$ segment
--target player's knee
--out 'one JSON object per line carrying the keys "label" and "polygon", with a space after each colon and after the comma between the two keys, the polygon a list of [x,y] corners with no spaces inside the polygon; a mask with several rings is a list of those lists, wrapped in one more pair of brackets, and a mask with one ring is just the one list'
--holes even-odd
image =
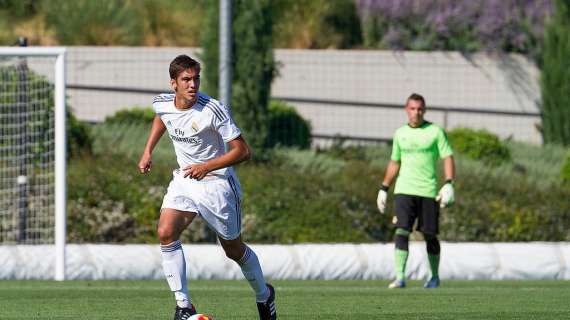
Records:
{"label": "player's knee", "polygon": [[440,245],[440,243],[436,235],[427,234],[423,234],[426,242],[426,247],[428,254],[435,255],[439,255],[441,250]]}
{"label": "player's knee", "polygon": [[175,232],[173,227],[167,226],[159,226],[157,229],[157,233],[160,243],[164,245],[164,244],[168,244],[176,240],[177,240],[176,237]]}
{"label": "player's knee", "polygon": [[409,231],[399,228],[396,230],[395,239],[395,245],[397,249],[407,251],[409,250]]}
{"label": "player's knee", "polygon": [[242,244],[244,243],[226,243],[223,247],[225,253],[228,258],[233,260],[237,262],[238,261],[243,257],[245,250],[245,245]]}
{"label": "player's knee", "polygon": [[241,256],[237,251],[237,250],[236,250],[229,249],[225,250],[225,253],[228,258],[237,262],[238,261],[240,260]]}

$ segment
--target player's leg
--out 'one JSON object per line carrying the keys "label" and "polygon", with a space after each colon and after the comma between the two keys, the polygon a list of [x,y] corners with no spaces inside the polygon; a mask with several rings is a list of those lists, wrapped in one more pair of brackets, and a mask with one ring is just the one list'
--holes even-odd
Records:
{"label": "player's leg", "polygon": [[424,234],[428,256],[429,263],[431,272],[431,277],[424,285],[425,288],[434,288],[438,287],[440,282],[439,279],[439,274],[438,269],[439,271],[440,253],[440,244],[437,236],[429,234]]}
{"label": "player's leg", "polygon": [[235,261],[240,267],[245,277],[254,291],[256,296],[257,303],[260,314],[260,319],[265,320],[276,319],[275,305],[274,301],[275,297],[274,288],[265,282],[263,274],[259,260],[255,252],[242,241],[241,236],[241,194],[239,182],[233,175],[226,179],[222,179],[204,184],[204,188],[198,191],[200,196],[197,200],[199,204],[200,214],[204,219],[216,232],[227,257]]}
{"label": "player's leg", "polygon": [[394,223],[396,227],[395,238],[395,254],[394,258],[395,264],[396,278],[389,286],[389,288],[405,288],[405,273],[406,265],[409,254],[409,236],[413,226],[416,217],[415,213],[416,209],[415,201],[413,196],[399,194],[395,196],[395,210]]}
{"label": "player's leg", "polygon": [[239,236],[235,239],[229,240],[219,237],[220,242],[225,252],[227,257],[235,261],[240,267],[246,279],[256,294],[256,299],[261,320],[270,319],[276,319],[275,301],[275,292],[273,287],[265,282],[261,266],[258,258],[255,252],[241,240],[241,236]]}
{"label": "player's leg", "polygon": [[395,257],[394,255],[395,262],[396,280],[390,284],[390,288],[401,288],[405,287],[405,273],[406,265],[409,254],[409,238],[410,232],[407,230],[401,228],[397,228],[395,234]]}
{"label": "player's leg", "polygon": [[232,240],[227,240],[220,238],[220,242],[225,252],[227,257],[235,261],[240,267],[245,277],[254,291],[255,291],[257,302],[265,302],[269,296],[270,293],[264,278],[261,266],[258,258],[255,252],[241,240],[241,235],[237,238]]}
{"label": "player's leg", "polygon": [[[192,221],[196,214],[194,213],[168,208],[162,208],[157,231],[161,246],[162,264],[166,279],[170,288],[174,293],[177,305],[176,313],[195,313],[188,291],[186,273],[186,264],[182,245],[179,239],[182,232]],[[178,318],[183,318],[181,314]]]}
{"label": "player's leg", "polygon": [[437,236],[439,229],[439,205],[434,199],[428,198],[422,198],[422,206],[421,210],[422,212],[419,219],[419,228],[423,234],[426,242],[426,247],[429,265],[430,266],[431,276],[424,285],[425,288],[436,288],[440,285],[439,274],[439,268],[441,247]]}

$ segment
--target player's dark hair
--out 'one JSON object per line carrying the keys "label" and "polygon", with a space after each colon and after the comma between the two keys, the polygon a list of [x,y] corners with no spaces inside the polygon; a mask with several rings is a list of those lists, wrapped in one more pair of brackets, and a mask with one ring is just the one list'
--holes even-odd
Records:
{"label": "player's dark hair", "polygon": [[177,79],[178,75],[185,70],[190,69],[195,69],[200,70],[200,63],[187,55],[180,55],[174,58],[170,64],[169,69],[170,78],[174,80]]}
{"label": "player's dark hair", "polygon": [[416,93],[412,93],[408,98],[407,101],[412,100],[421,102],[422,106],[422,108],[425,108],[426,106],[424,97],[421,95]]}

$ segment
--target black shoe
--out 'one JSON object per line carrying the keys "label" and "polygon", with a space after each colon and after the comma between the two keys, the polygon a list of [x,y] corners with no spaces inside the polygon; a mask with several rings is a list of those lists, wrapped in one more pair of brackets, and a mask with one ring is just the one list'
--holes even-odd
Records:
{"label": "black shoe", "polygon": [[276,316],[275,295],[275,290],[273,286],[269,284],[267,284],[267,286],[270,292],[270,296],[269,297],[265,303],[257,303],[258,313],[259,311],[260,320],[276,320]]}
{"label": "black shoe", "polygon": [[197,313],[194,306],[192,305],[191,304],[189,308],[182,308],[178,306],[176,307],[175,311],[174,320],[186,320],[190,318],[191,316],[196,314]]}

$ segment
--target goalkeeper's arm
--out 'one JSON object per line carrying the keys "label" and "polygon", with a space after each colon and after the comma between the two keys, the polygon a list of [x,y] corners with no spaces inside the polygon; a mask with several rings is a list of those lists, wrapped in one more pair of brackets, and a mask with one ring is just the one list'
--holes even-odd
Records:
{"label": "goalkeeper's arm", "polygon": [[400,162],[391,160],[388,165],[382,184],[378,193],[377,200],[377,205],[380,212],[385,213],[386,203],[389,188],[393,180],[397,175],[399,171],[400,166]]}
{"label": "goalkeeper's arm", "polygon": [[153,120],[151,131],[146,143],[145,148],[141,157],[138,164],[139,171],[142,173],[147,173],[150,171],[152,164],[151,158],[152,152],[154,148],[166,130],[166,127],[158,115],[156,115]]}

